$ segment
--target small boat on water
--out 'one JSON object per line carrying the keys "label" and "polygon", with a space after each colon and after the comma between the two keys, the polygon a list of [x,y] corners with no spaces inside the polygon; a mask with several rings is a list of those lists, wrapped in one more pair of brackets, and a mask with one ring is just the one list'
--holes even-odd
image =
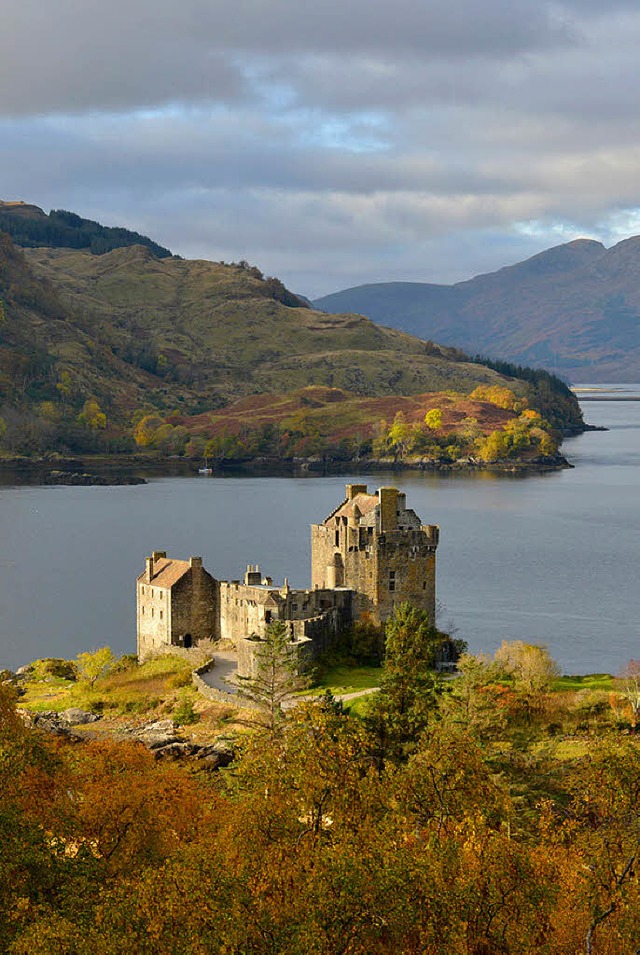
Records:
{"label": "small boat on water", "polygon": [[213,473],[213,469],[209,467],[198,468],[198,474],[210,475]]}

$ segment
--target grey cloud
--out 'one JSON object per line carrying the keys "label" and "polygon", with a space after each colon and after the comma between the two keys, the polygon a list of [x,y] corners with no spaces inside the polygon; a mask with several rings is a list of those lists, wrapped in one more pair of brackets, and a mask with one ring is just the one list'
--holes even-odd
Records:
{"label": "grey cloud", "polygon": [[623,0],[602,6],[586,0],[548,4],[539,0],[400,0],[387,6],[364,0],[294,5],[292,0],[153,0],[55,0],[6,0],[0,37],[0,112],[15,118],[0,124],[0,173],[4,198],[21,198],[141,230],[181,254],[226,260],[246,258],[301,291],[315,295],[359,282],[402,279],[451,281],[500,266],[585,231],[599,238],[634,222],[633,210],[639,203],[640,134],[636,101],[640,12]]}
{"label": "grey cloud", "polygon": [[296,0],[226,0],[181,0],[153,0],[59,0],[45,5],[41,0],[9,0],[3,11],[3,28],[0,34],[0,109],[8,115],[145,107],[173,102],[233,101],[248,95],[252,80],[259,80],[253,94],[260,96],[260,78],[282,62],[316,56],[403,58],[407,55],[432,58],[505,57],[573,42],[570,30],[550,15],[546,4],[527,0],[431,0],[397,0],[393,5],[373,4],[368,0],[326,0],[301,6]]}

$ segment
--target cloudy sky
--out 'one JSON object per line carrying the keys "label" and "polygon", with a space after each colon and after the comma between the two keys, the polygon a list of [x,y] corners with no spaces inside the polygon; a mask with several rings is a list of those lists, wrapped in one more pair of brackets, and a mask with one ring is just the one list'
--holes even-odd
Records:
{"label": "cloudy sky", "polygon": [[25,200],[142,231],[181,255],[229,261],[245,258],[304,294],[315,296],[365,282],[399,280],[452,282],[517,261],[545,248],[585,234],[610,244],[640,231],[640,6],[625,0],[392,0],[0,0],[0,198]]}

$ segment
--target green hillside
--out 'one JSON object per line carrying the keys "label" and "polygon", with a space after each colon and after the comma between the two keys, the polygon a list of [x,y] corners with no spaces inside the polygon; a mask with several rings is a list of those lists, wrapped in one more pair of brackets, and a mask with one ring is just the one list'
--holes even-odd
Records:
{"label": "green hillside", "polygon": [[466,396],[479,386],[507,385],[517,396],[531,395],[531,385],[465,359],[461,353],[382,327],[358,315],[330,315],[310,309],[275,278],[264,278],[258,269],[243,263],[233,265],[157,257],[146,246],[123,247],[98,256],[86,251],[46,248],[18,250],[6,236],[0,238],[0,293],[4,316],[0,324],[0,411],[3,448],[10,452],[99,450],[113,452],[132,449],[134,431],[141,419],[153,415],[173,438],[161,446],[166,453],[181,452],[197,418],[197,433],[202,433],[202,413],[215,412],[218,425],[221,410],[244,396],[289,393],[312,385],[340,389],[353,398],[422,395],[435,392],[454,392]]}

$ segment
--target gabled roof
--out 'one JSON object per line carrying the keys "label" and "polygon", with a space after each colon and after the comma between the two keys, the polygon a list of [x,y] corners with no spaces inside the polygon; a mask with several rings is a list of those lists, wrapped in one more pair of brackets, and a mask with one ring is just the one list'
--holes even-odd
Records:
{"label": "gabled roof", "polygon": [[146,581],[146,572],[140,575],[137,579],[141,582],[148,582],[150,586],[165,588],[170,589],[189,571],[190,567],[189,561],[163,558],[159,558],[154,563],[154,572],[151,581]]}
{"label": "gabled roof", "polygon": [[336,517],[349,517],[353,516],[354,510],[356,504],[362,517],[371,513],[379,503],[379,498],[377,494],[359,493],[354,496],[351,500],[346,500],[325,519],[324,523],[327,523]]}

